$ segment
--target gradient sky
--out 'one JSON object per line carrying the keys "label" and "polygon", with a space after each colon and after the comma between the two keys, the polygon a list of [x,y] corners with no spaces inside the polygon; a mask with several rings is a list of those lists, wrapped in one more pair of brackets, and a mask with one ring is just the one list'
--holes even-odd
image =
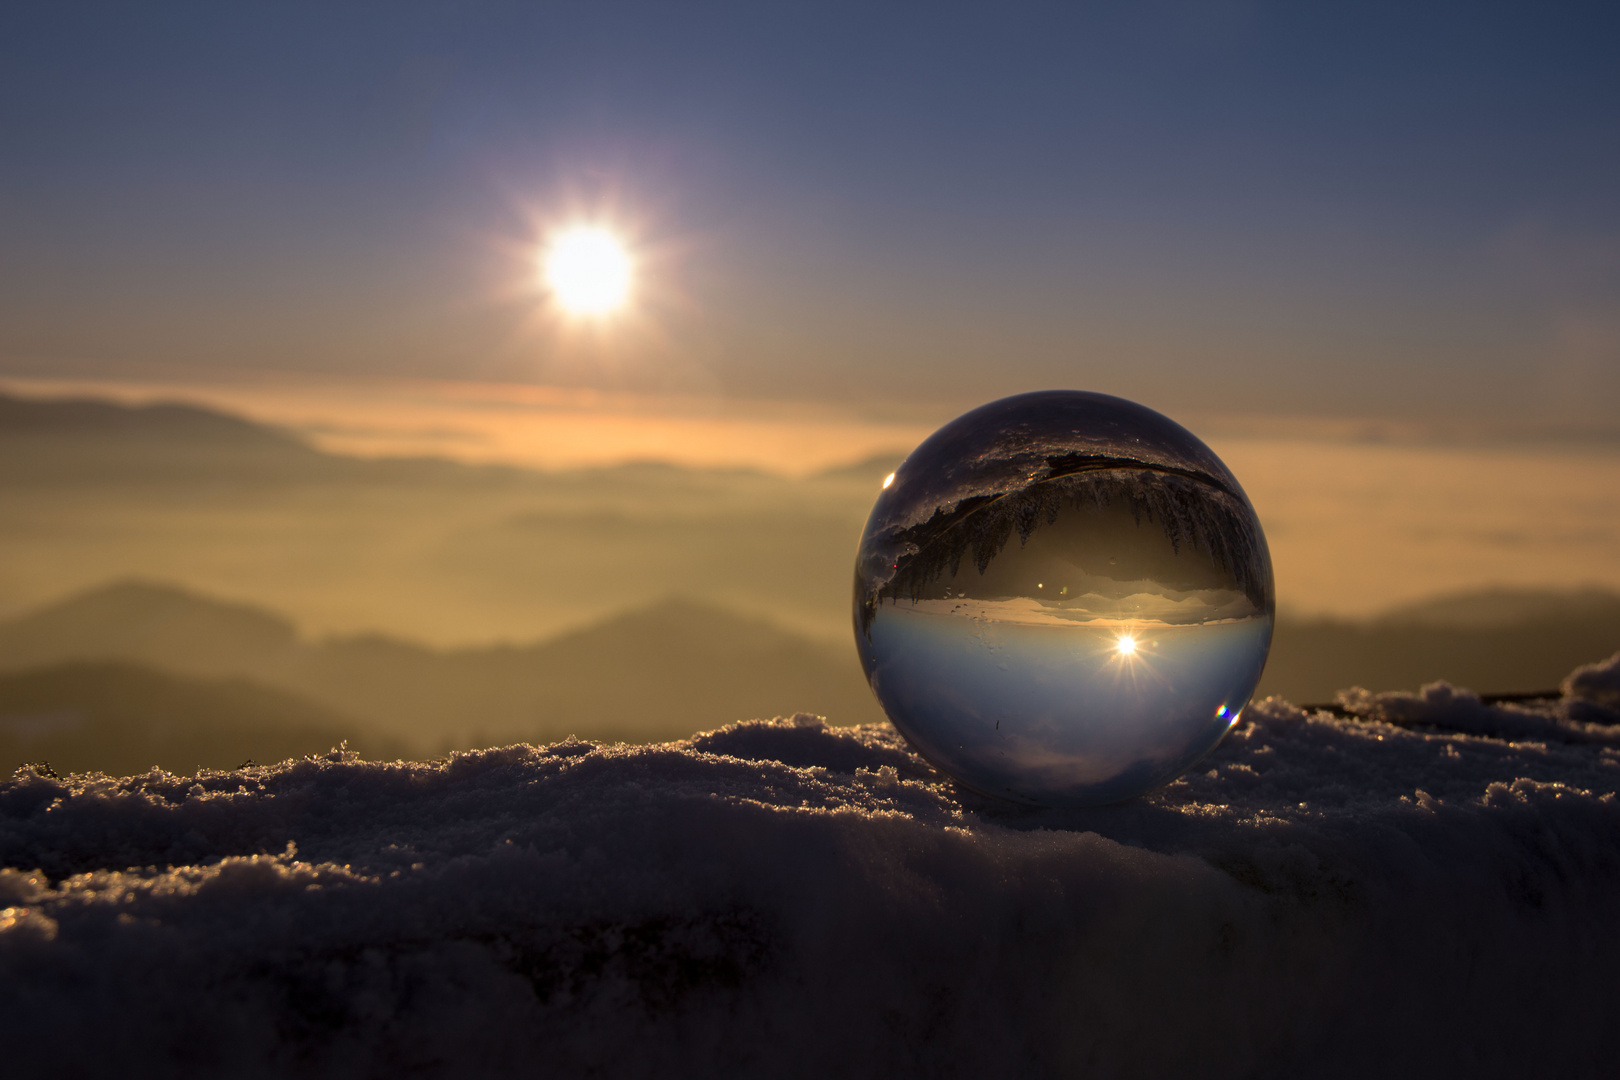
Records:
{"label": "gradient sky", "polygon": [[[1121,392],[1159,407],[1325,415],[1607,421],[1620,394],[1620,15],[1614,5],[1491,4],[622,4],[598,3],[13,4],[0,17],[0,374],[135,376],[243,369],[517,381],[760,398],[866,402],[973,401],[1045,385]],[[635,316],[592,336],[560,330],[541,316],[530,263],[544,228],[582,214],[615,220],[643,251],[642,301]]]}

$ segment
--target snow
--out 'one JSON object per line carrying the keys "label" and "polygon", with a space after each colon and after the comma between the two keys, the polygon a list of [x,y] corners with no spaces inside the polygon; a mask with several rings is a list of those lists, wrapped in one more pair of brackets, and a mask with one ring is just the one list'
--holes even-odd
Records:
{"label": "snow", "polygon": [[1086,811],[1029,811],[986,802],[946,783],[883,726],[837,729],[812,716],[744,723],[662,746],[516,745],[425,763],[366,763],[345,752],[228,773],[55,778],[24,770],[0,785],[0,963],[0,1053],[7,1075],[904,1076],[1608,1076],[1619,1048],[1620,746],[1616,657],[1571,675],[1562,700],[1496,706],[1440,683],[1416,695],[1345,692],[1336,711],[1305,712],[1277,698],[1255,705],[1213,755],[1168,789],[1121,805]]}
{"label": "snow", "polygon": [[1605,661],[1578,667],[1563,681],[1562,692],[1566,698],[1587,702],[1612,710],[1620,709],[1620,652]]}

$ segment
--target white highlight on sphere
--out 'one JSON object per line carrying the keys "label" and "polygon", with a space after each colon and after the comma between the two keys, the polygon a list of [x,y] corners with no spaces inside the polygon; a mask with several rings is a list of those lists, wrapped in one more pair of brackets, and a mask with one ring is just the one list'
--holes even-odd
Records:
{"label": "white highlight on sphere", "polygon": [[599,226],[575,226],[559,233],[549,243],[544,257],[543,272],[545,284],[565,310],[578,315],[602,315],[621,307],[628,297],[632,275],[632,261],[624,246],[612,232]]}

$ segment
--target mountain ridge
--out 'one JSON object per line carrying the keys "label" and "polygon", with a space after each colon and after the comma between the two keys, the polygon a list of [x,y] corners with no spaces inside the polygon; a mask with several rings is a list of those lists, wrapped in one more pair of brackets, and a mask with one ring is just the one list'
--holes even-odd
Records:
{"label": "mountain ridge", "polygon": [[[248,678],[393,733],[424,751],[497,739],[549,740],[569,735],[648,742],[735,720],[813,710],[841,724],[882,720],[849,648],[674,594],[538,641],[438,649],[382,632],[306,639],[290,620],[262,606],[222,600],[158,581],[110,582],[0,623],[0,672],[78,661],[137,662],[187,678]],[[1526,617],[1477,625],[1495,589],[1468,603],[1444,596],[1422,622],[1423,605],[1407,605],[1388,618],[1363,623],[1281,620],[1258,695],[1278,694],[1296,701],[1326,700],[1350,685],[1409,690],[1440,677],[1485,693],[1550,689],[1575,664],[1599,660],[1620,648],[1620,597],[1597,590],[1507,594]],[[1457,609],[1475,623],[1439,627],[1436,614]]]}
{"label": "mountain ridge", "polygon": [[677,736],[736,720],[808,710],[836,716],[835,722],[852,723],[881,719],[852,654],[761,620],[675,595],[539,642],[439,649],[380,633],[306,639],[289,620],[258,606],[218,600],[178,587],[147,581],[120,581],[81,592],[0,624],[0,672],[79,660],[139,662],[186,677],[242,677],[285,690],[404,737],[423,749],[495,737],[549,739],[571,734],[644,740]]}
{"label": "mountain ridge", "polygon": [[0,392],[0,437],[19,435],[124,438],[179,438],[201,443],[231,442],[288,448],[312,449],[303,439],[291,432],[226,412],[178,401],[127,403],[92,397],[35,398]]}
{"label": "mountain ridge", "polygon": [[25,762],[47,765],[59,772],[99,772],[126,776],[157,767],[187,775],[202,768],[231,769],[250,758],[266,763],[329,751],[342,743],[372,759],[396,757],[404,750],[401,741],[382,736],[355,720],[278,689],[242,679],[204,679],[177,675],[139,664],[113,661],[74,661],[0,674],[0,770],[7,772]]}

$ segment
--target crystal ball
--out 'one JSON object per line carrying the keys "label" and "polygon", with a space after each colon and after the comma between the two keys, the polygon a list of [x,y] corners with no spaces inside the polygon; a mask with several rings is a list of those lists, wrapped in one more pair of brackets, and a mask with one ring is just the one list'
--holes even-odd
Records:
{"label": "crystal ball", "polygon": [[1259,681],[1270,645],[1275,608],[1271,559],[1257,516],[1233,474],[1203,442],[1165,416],[1125,399],[1081,391],[1048,391],[1003,398],[966,413],[929,436],[885,482],[862,535],[855,572],[854,619],[858,651],[872,689],[895,728],[935,767],[982,794],[1042,806],[1092,806],[1123,800],[1172,781],[1212,750],[1237,721]]}

